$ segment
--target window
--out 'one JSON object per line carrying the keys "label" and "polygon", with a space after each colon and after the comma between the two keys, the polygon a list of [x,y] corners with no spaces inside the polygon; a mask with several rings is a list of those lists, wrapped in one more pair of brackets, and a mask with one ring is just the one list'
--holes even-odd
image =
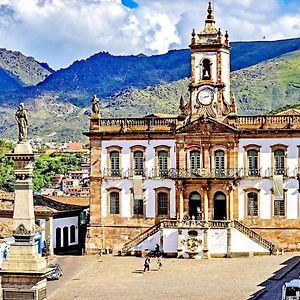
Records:
{"label": "window", "polygon": [[112,151],[110,154],[110,160],[111,176],[113,177],[120,176],[120,163],[119,152],[115,151]]}
{"label": "window", "polygon": [[216,176],[224,176],[225,174],[225,154],[223,150],[219,150],[215,151],[215,168]]}
{"label": "window", "polygon": [[157,195],[157,202],[158,200],[157,207],[157,212],[158,216],[168,215],[168,193],[164,192],[159,192]]}
{"label": "window", "polygon": [[190,154],[190,169],[192,170],[196,170],[200,169],[200,152],[198,151],[192,151]]}
{"label": "window", "polygon": [[258,194],[255,192],[249,192],[247,195],[247,212],[248,216],[258,216]]}
{"label": "window", "polygon": [[202,63],[203,68],[202,71],[202,80],[210,80],[211,78],[211,63],[209,59],[204,59]]}
{"label": "window", "polygon": [[75,239],[76,241],[75,237],[76,233],[75,229],[75,225],[72,225],[70,228],[70,243],[75,243]]}
{"label": "window", "polygon": [[143,199],[134,199],[133,204],[133,214],[136,215],[143,215],[143,208],[144,202],[143,204]]}
{"label": "window", "polygon": [[135,151],[133,155],[134,159],[134,175],[143,175],[144,173],[144,161],[143,152],[141,151]]}
{"label": "window", "polygon": [[166,175],[168,171],[168,152],[166,151],[159,151],[158,154],[158,163],[159,175]]}
{"label": "window", "polygon": [[284,150],[275,150],[274,153],[274,167],[275,167],[274,171],[274,175],[285,175],[285,154]]}
{"label": "window", "polygon": [[119,203],[120,205],[119,196],[119,192],[111,192],[110,195],[110,214],[119,214],[120,212],[120,208]]}
{"label": "window", "polygon": [[258,163],[258,151],[256,150],[249,150],[248,152],[247,150],[248,162],[248,175],[251,176],[259,176]]}
{"label": "window", "polygon": [[274,216],[285,216],[285,202],[284,198],[282,199],[278,199],[274,198]]}

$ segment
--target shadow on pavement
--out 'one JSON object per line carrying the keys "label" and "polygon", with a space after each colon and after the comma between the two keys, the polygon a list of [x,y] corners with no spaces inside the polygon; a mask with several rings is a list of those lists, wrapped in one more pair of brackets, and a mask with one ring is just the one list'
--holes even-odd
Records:
{"label": "shadow on pavement", "polygon": [[300,263],[300,256],[296,256],[283,262],[281,264],[283,267],[278,270],[269,278],[257,286],[262,287],[264,288],[260,290],[250,296],[247,300],[257,300],[261,298],[271,287],[279,281],[281,280],[291,271]]}

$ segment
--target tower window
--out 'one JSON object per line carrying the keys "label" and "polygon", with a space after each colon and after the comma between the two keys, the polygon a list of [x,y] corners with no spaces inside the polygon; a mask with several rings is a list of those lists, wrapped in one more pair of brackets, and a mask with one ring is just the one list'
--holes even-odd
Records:
{"label": "tower window", "polygon": [[209,59],[204,59],[202,63],[202,80],[211,80],[211,63]]}

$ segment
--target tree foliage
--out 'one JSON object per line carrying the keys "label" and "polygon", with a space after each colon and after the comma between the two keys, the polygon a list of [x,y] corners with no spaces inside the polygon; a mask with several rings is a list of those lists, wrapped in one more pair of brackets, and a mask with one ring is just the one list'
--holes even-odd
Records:
{"label": "tree foliage", "polygon": [[56,154],[54,153],[50,155],[46,154],[41,155],[35,162],[33,182],[34,187],[34,191],[38,191],[44,187],[48,188],[52,187],[52,179],[55,174],[64,174],[68,171],[73,170],[79,170],[82,159],[82,154]]}
{"label": "tree foliage", "polygon": [[7,191],[13,191],[14,175],[14,163],[12,160],[8,160],[5,156],[5,154],[9,153],[13,148],[13,144],[5,140],[0,140],[0,189]]}

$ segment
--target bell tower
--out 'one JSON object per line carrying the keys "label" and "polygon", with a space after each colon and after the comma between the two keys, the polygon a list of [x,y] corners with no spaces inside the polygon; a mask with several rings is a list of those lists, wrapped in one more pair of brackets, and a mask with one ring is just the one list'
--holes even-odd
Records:
{"label": "bell tower", "polygon": [[229,36],[227,30],[224,37],[220,28],[217,29],[212,7],[210,1],[207,9],[208,13],[203,31],[198,34],[193,29],[191,42],[190,46],[191,50],[191,80],[189,88],[190,94],[190,117],[192,120],[202,116],[207,116],[223,120],[229,113],[235,113],[235,109],[234,100],[231,96],[230,91],[230,55]]}

